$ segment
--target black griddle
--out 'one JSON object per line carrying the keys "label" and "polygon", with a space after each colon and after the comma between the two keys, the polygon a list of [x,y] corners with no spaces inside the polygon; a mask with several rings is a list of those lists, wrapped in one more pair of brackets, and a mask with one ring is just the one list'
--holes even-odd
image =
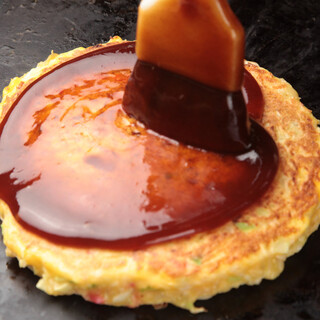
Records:
{"label": "black griddle", "polygon": [[[209,312],[193,316],[186,311],[171,306],[162,310],[155,310],[149,306],[132,309],[101,306],[86,302],[80,297],[51,297],[34,288],[38,279],[28,270],[19,268],[16,259],[6,258],[4,245],[0,244],[0,320],[107,320],[150,320],[157,319],[180,320],[196,319],[237,320],[299,320],[320,319],[320,231],[316,231],[309,239],[302,251],[287,260],[285,270],[279,278],[273,281],[264,281],[258,286],[249,287],[245,286],[225,294],[220,294],[207,301],[200,301],[196,304],[206,307]],[[128,40],[135,40],[136,13],[139,0],[0,0],[0,91],[4,88],[14,76],[20,76],[48,56],[52,50],[59,53],[81,46],[88,46],[107,41],[111,35],[119,35]],[[320,49],[320,0],[230,0],[231,5],[246,29],[247,36],[246,59],[255,61],[275,74],[288,80],[299,93],[303,103],[313,111],[314,115],[320,119],[320,61],[318,57]]]}

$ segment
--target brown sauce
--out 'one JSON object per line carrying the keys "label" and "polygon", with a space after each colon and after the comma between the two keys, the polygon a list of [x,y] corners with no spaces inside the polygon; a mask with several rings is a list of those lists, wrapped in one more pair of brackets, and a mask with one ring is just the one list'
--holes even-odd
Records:
{"label": "brown sauce", "polygon": [[[232,155],[209,152],[186,146],[147,130],[124,112],[122,106],[122,99],[125,87],[136,60],[133,43],[123,43],[99,49],[63,64],[30,85],[22,94],[5,116],[0,126],[0,196],[9,206],[17,220],[26,228],[54,242],[83,247],[102,247],[114,249],[136,249],[189,235],[217,227],[239,216],[242,210],[253,204],[268,188],[277,170],[278,155],[276,145],[263,128],[251,120],[251,146],[244,154]],[[250,93],[253,89],[249,86],[246,90]]]}
{"label": "brown sauce", "polygon": [[245,102],[241,91],[230,92],[210,87],[186,77],[158,67],[147,62],[138,60],[130,77],[127,85],[123,101],[124,109],[127,113],[143,123],[149,128],[161,134],[188,145],[216,152],[227,153],[242,153],[248,150],[251,145],[250,133]]}

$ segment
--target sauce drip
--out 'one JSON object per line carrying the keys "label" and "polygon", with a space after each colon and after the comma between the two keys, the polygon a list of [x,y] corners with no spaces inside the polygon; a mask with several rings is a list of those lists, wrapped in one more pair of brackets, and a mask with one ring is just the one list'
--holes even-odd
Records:
{"label": "sauce drip", "polygon": [[[239,216],[242,210],[254,203],[268,188],[277,170],[278,152],[273,140],[260,125],[253,120],[251,124],[252,144],[248,151],[239,155],[225,155],[201,150],[183,145],[148,130],[124,112],[121,103],[125,87],[136,60],[133,43],[128,42],[101,48],[59,66],[30,85],[20,96],[1,122],[0,129],[0,198],[7,203],[15,217],[24,227],[54,242],[75,246],[117,249],[137,249],[211,229],[219,226]],[[249,93],[254,86],[246,89]]]}
{"label": "sauce drip", "polygon": [[258,84],[255,80],[253,76],[245,69],[242,89],[241,91],[243,95],[244,101],[245,101],[247,110],[250,117],[257,120],[261,120],[263,115],[264,107],[264,100],[263,95],[261,89]]}
{"label": "sauce drip", "polygon": [[129,79],[125,92],[123,103],[125,111],[154,131],[188,145],[212,151],[224,153],[242,153],[250,148],[251,141],[245,102],[241,91],[231,92],[210,87],[188,78],[143,61],[138,60]]}

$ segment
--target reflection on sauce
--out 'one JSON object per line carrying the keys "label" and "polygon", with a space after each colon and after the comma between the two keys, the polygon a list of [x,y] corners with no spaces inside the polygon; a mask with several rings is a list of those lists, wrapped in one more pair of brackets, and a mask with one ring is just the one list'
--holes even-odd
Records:
{"label": "reflection on sauce", "polygon": [[142,126],[124,112],[121,105],[124,89],[136,60],[132,43],[124,43],[102,48],[60,66],[31,85],[18,100],[5,117],[0,127],[0,198],[6,202],[19,222],[27,228],[55,242],[79,246],[94,246],[118,249],[135,249],[213,228],[237,217],[241,211],[259,198],[269,186],[277,169],[277,151],[272,139],[258,124],[252,121],[252,148],[244,154],[236,156],[218,154],[191,148],[160,136]]}
{"label": "reflection on sauce", "polygon": [[261,120],[263,115],[264,107],[264,100],[261,89],[260,88],[258,84],[250,73],[246,70],[245,69],[242,90],[242,92],[249,116],[254,119],[259,120]]}

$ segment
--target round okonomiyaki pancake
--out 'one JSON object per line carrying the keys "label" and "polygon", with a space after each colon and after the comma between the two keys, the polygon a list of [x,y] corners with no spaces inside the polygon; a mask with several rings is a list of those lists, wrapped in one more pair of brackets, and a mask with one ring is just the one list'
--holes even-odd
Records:
{"label": "round okonomiyaki pancake", "polygon": [[[197,299],[207,299],[218,293],[224,292],[244,284],[252,285],[260,283],[262,279],[274,279],[282,272],[286,258],[300,250],[311,233],[317,229],[320,221],[320,206],[319,202],[320,182],[320,142],[317,121],[308,109],[301,104],[297,93],[286,81],[275,77],[268,71],[251,62],[245,62],[245,67],[260,85],[265,101],[265,108],[261,123],[274,139],[279,151],[280,162],[277,174],[271,186],[261,199],[245,210],[239,218],[213,230],[199,233],[193,236],[150,246],[139,250],[113,250],[101,248],[80,248],[54,243],[28,230],[18,223],[7,205],[4,201],[0,200],[0,216],[2,220],[2,230],[7,255],[18,259],[21,267],[29,267],[40,278],[36,286],[51,295],[64,295],[79,294],[86,300],[96,303],[117,306],[135,307],[146,304],[157,306],[170,303],[195,313],[204,310],[193,305]],[[4,89],[3,99],[0,105],[0,122],[25,88],[40,77],[62,63],[96,49],[92,47],[87,49],[79,48],[63,54],[51,54],[48,59],[21,77],[12,79],[8,87]],[[109,43],[101,46],[108,46],[122,40],[115,38]]]}

